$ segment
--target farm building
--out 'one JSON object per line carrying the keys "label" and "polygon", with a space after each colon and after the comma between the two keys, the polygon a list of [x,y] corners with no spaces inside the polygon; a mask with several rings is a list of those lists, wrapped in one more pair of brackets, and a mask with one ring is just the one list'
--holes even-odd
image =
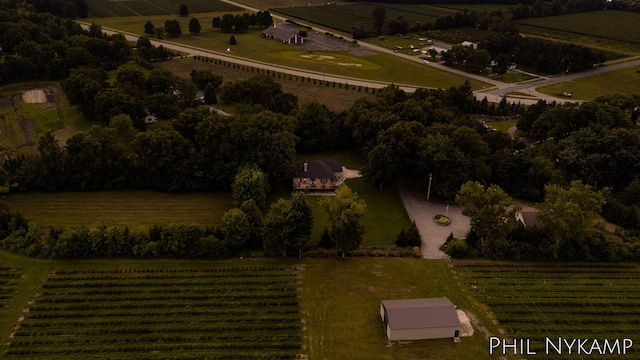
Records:
{"label": "farm building", "polygon": [[323,161],[317,160],[312,161],[306,161],[296,165],[296,172],[293,179],[293,189],[306,191],[313,190],[334,190],[340,186],[344,180],[342,165],[338,161],[332,160]]}
{"label": "farm building", "polygon": [[273,39],[280,42],[287,44],[300,44],[304,43],[304,38],[298,34],[299,30],[297,26],[293,26],[288,24],[282,24],[282,23],[278,26],[274,23],[273,27],[269,27],[262,32],[262,37],[268,39]]}
{"label": "farm building", "polygon": [[460,336],[461,326],[455,307],[447,297],[439,298],[427,298],[392,300],[382,300],[380,308],[380,314],[388,341],[431,339],[448,338],[457,338]]}

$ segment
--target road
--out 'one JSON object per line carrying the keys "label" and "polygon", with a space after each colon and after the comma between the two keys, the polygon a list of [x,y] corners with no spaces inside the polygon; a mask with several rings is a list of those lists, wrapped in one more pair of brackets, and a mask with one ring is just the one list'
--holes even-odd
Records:
{"label": "road", "polygon": [[[559,98],[537,92],[536,88],[562,82],[572,81],[584,77],[640,65],[640,58],[624,59],[586,71],[553,77],[537,79],[510,84],[466,72],[446,66],[440,63],[432,62],[425,65],[456,74],[488,84],[485,88],[473,92],[478,99],[486,97],[488,101],[498,103],[505,95],[509,101],[518,102],[528,105],[536,103],[540,98],[549,102],[554,101],[560,103],[577,101],[569,98]],[[339,76],[307,70],[303,70],[260,61],[247,59],[235,56],[230,52],[222,52],[208,49],[189,46],[166,40],[151,39],[151,43],[155,46],[162,45],[169,49],[193,56],[205,56],[246,66],[263,69],[276,71],[294,76],[305,77],[317,80],[344,83],[354,86],[359,86],[373,88],[382,88],[388,86],[387,82],[368,80],[343,76]],[[362,47],[369,50],[394,55],[415,62],[424,63],[424,59],[403,53],[397,53],[390,49],[361,41],[357,43]],[[106,34],[121,33],[130,41],[136,41],[141,35],[107,28],[102,28]],[[254,8],[229,0],[220,0],[253,12],[262,10]],[[408,92],[412,92],[419,87],[411,84],[396,84],[402,89]],[[321,33],[330,32],[335,34],[334,30],[321,28],[314,25],[312,29]],[[286,20],[286,18],[275,14],[271,14],[275,19]],[[508,94],[517,92],[528,96],[516,96]],[[79,22],[83,27],[88,28],[90,23]]]}

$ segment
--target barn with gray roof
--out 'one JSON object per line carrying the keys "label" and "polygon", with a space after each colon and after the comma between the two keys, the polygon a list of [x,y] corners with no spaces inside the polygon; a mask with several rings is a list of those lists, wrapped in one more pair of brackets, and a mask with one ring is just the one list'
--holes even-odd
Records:
{"label": "barn with gray roof", "polygon": [[460,336],[461,326],[457,313],[455,305],[446,297],[438,298],[427,298],[392,300],[385,300],[381,301],[380,314],[388,341],[412,340],[450,338],[457,338]]}

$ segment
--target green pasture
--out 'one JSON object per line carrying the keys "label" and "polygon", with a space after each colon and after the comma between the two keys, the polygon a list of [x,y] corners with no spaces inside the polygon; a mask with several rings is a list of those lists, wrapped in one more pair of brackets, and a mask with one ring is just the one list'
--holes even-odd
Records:
{"label": "green pasture", "polygon": [[99,192],[37,193],[19,193],[4,195],[1,199],[7,202],[12,210],[20,212],[26,218],[42,227],[57,227],[114,225],[122,227],[126,226],[134,229],[159,224],[181,223],[202,226],[218,225],[224,213],[233,207],[233,201],[230,194],[220,193],[167,193],[148,191],[105,191]]}
{"label": "green pasture", "polygon": [[[454,269],[462,283],[461,290],[481,303],[493,314],[501,331],[511,338],[529,338],[541,345],[545,336],[556,339],[560,337],[572,339],[577,338],[602,339],[630,338],[637,344],[640,339],[636,327],[640,319],[640,289],[637,285],[640,280],[640,269],[637,264],[608,263],[604,264],[552,263],[528,263],[473,261],[454,261]],[[627,356],[636,359],[639,352],[636,345]],[[604,358],[625,358],[625,356],[608,356]],[[543,349],[537,348],[539,354]],[[581,358],[577,357],[560,357],[565,358]]]}
{"label": "green pasture", "polygon": [[640,52],[640,30],[637,25],[640,21],[640,13],[607,10],[605,11],[586,12],[555,16],[518,20],[517,23],[522,33],[535,35],[545,38],[551,38],[615,52],[621,52],[627,54],[635,54]]}
{"label": "green pasture", "polygon": [[441,7],[447,9],[451,9],[459,11],[467,10],[471,12],[485,12],[489,13],[495,11],[501,10],[502,11],[506,11],[514,7],[512,5],[492,4],[474,4],[468,3],[470,4],[440,4],[435,6]]}
{"label": "green pasture", "polygon": [[[179,7],[181,3],[170,0],[156,0],[152,2],[141,0],[112,0],[108,1],[100,0],[88,0],[87,2],[89,9],[89,17],[94,18],[136,16],[159,15],[170,15],[179,13]],[[220,11],[236,11],[241,9],[231,4],[217,0],[192,0],[184,4],[186,4],[190,13],[194,13]]]}
{"label": "green pasture", "polygon": [[572,99],[583,100],[592,100],[600,96],[618,93],[631,94],[640,94],[640,67],[625,68],[627,69],[618,70],[590,76],[566,82],[562,82],[538,88],[536,90],[545,94],[561,97],[564,92],[572,93]]}

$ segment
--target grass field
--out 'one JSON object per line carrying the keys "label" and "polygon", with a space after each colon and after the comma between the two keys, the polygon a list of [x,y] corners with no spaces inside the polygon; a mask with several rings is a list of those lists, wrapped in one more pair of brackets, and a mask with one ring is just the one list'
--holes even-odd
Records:
{"label": "grass field", "polygon": [[636,13],[606,10],[608,11],[587,12],[522,20],[517,21],[520,31],[525,34],[531,34],[546,38],[549,38],[572,42],[605,50],[635,54],[640,52],[640,30],[637,25],[640,21],[640,14]]}
{"label": "grass field", "polygon": [[[90,9],[89,14],[89,18],[116,17],[158,15],[165,15],[178,14],[181,2],[169,0],[156,0],[152,2],[144,0],[112,0],[108,1],[100,0],[88,0],[87,3]],[[216,11],[223,12],[237,11],[242,9],[238,7],[218,0],[192,0],[186,3],[190,13],[210,12]]]}
{"label": "grass field", "polygon": [[[528,338],[540,345],[545,337],[555,338],[562,337],[571,339],[576,338],[602,339],[631,338],[637,344],[640,339],[636,327],[640,320],[640,289],[637,285],[640,280],[640,267],[636,264],[608,263],[604,264],[552,263],[522,263],[478,261],[454,261],[455,271],[463,285],[464,291],[487,306],[487,310],[493,313],[505,338]],[[639,352],[636,346],[627,357],[638,358]],[[619,355],[598,358],[627,358]],[[539,355],[544,350],[537,347]]]}
{"label": "grass field", "polygon": [[593,100],[599,96],[618,93],[631,94],[640,94],[640,67],[634,67],[600,74],[582,78],[568,82],[563,82],[535,89],[542,93],[555,96],[561,96],[565,92],[571,93],[573,99],[584,100]]}
{"label": "grass field", "polygon": [[105,191],[100,192],[38,193],[10,194],[2,197],[14,211],[18,211],[28,219],[43,227],[53,226],[57,227],[114,225],[136,229],[141,226],[148,226],[156,224],[182,223],[203,226],[218,225],[224,212],[233,207],[233,201],[230,194],[218,193],[166,193],[146,191]]}

